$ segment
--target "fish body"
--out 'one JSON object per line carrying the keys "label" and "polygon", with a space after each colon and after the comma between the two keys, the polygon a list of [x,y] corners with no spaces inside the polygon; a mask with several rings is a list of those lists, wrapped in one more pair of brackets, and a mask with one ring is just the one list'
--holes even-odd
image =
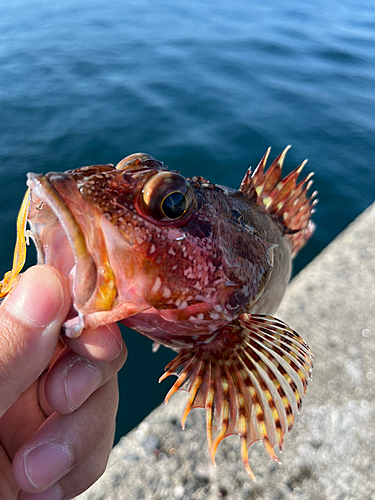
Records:
{"label": "fish body", "polygon": [[[246,469],[252,477],[247,454],[249,444],[260,439],[270,455],[278,461],[273,449],[277,443],[281,450],[284,433],[292,427],[295,412],[300,406],[312,365],[311,351],[302,339],[284,323],[272,317],[283,296],[290,277],[292,258],[312,234],[313,195],[306,195],[311,183],[309,176],[297,185],[297,177],[304,163],[283,180],[280,175],[287,147],[265,171],[269,150],[254,173],[249,169],[238,191],[211,183],[201,177],[185,178],[150,156],[142,153],[128,156],[117,165],[96,165],[60,173],[28,174],[29,203],[24,202],[18,221],[19,229],[26,217],[30,227],[25,234],[34,241],[38,251],[38,262],[58,267],[69,279],[74,306],[64,324],[64,333],[71,337],[78,336],[83,329],[119,321],[151,339],[176,351],[178,355],[168,366],[162,379],[173,373],[179,375],[166,400],[178,389],[188,390],[189,396],[182,419],[183,426],[188,413],[194,407],[206,408],[208,445],[213,463],[218,444],[229,434],[238,433],[241,438],[241,456]],[[24,235],[20,229],[13,273],[3,279],[3,296],[15,280],[24,252]]]}
{"label": "fish body", "polygon": [[[197,201],[197,208],[187,224],[181,228],[164,231],[166,236],[155,257],[148,255],[147,260],[155,270],[150,285],[153,296],[153,309],[130,317],[122,323],[143,333],[154,340],[170,347],[192,345],[197,342],[208,341],[218,329],[245,312],[272,314],[279,305],[290,277],[291,267],[291,249],[277,224],[253,202],[246,197],[224,187],[210,185],[203,180],[191,181]],[[147,241],[156,246],[159,235]],[[160,265],[160,252],[165,258],[165,267]]]}

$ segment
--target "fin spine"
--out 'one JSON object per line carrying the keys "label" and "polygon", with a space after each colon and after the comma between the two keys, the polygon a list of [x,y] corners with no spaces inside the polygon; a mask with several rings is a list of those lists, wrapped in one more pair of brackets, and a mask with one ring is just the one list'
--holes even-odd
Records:
{"label": "fin spine", "polygon": [[307,193],[311,187],[313,173],[308,174],[305,179],[297,184],[297,179],[308,160],[305,160],[283,179],[282,170],[286,154],[291,147],[289,144],[276,158],[266,170],[270,149],[269,147],[252,175],[250,167],[247,171],[239,189],[242,193],[262,207],[286,229],[285,236],[291,242],[293,256],[303,247],[312,234],[315,227],[310,218],[315,210],[317,190],[310,195]]}

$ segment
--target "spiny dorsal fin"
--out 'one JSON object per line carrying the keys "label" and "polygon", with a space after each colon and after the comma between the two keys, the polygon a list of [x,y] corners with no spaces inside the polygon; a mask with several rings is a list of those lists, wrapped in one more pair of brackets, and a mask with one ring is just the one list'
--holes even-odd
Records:
{"label": "spiny dorsal fin", "polygon": [[240,186],[240,191],[258,204],[264,207],[268,213],[282,223],[286,230],[286,236],[292,244],[293,256],[301,249],[312,234],[315,227],[311,217],[315,210],[317,190],[313,192],[309,197],[307,193],[311,186],[313,173],[308,174],[306,178],[297,184],[297,179],[307,161],[306,159],[294,170],[282,180],[282,168],[286,154],[291,146],[287,146],[277,157],[266,171],[266,166],[271,147],[267,150],[254,172],[249,168]]}
{"label": "spiny dorsal fin", "polygon": [[215,465],[215,453],[220,442],[227,436],[234,434],[240,435],[241,443],[241,458],[247,472],[254,479],[248,460],[248,448],[255,441],[262,440],[266,450],[275,461],[279,461],[273,450],[274,446],[282,447],[284,434],[292,428],[295,412],[301,408],[301,395],[305,393],[312,366],[312,353],[301,337],[284,323],[271,316],[243,314],[237,319],[222,328],[213,341],[207,344],[202,343],[190,349],[185,349],[166,367],[166,371],[160,381],[172,374],[177,374],[178,378],[166,396],[166,403],[177,390],[185,390],[190,393],[182,417],[181,425],[184,428],[186,418],[191,409],[198,407],[206,408],[206,426],[208,443],[211,460]]}

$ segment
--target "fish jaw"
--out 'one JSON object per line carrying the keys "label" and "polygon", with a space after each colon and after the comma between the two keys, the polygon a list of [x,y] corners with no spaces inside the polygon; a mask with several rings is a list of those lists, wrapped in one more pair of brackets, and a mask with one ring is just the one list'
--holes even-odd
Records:
{"label": "fish jaw", "polygon": [[[53,234],[47,244],[49,247],[54,239],[55,243],[54,253],[59,256],[58,247],[63,243],[62,238],[67,237],[74,260],[75,271],[73,277],[72,289],[77,293],[76,305],[78,309],[89,300],[93,293],[97,279],[97,270],[94,260],[87,247],[85,238],[81,228],[78,223],[76,218],[62,197],[48,177],[40,174],[28,173],[28,187],[30,188],[32,199],[32,204],[29,214],[29,221],[33,216],[33,209],[35,206],[35,224],[38,223],[37,217],[38,211],[42,212],[44,208],[43,203],[47,206],[52,213],[47,215],[48,219],[53,222],[54,230],[51,231]],[[69,178],[64,174],[59,174],[58,181],[65,181],[65,185],[69,183]],[[64,232],[64,236],[58,234],[59,225]],[[37,248],[41,245],[46,247],[46,244],[41,241],[37,243]],[[36,232],[32,226],[32,236]],[[51,227],[47,221],[47,227]],[[73,194],[75,190],[71,189]]]}
{"label": "fish jaw", "polygon": [[[28,220],[31,227],[30,234],[36,245],[38,252],[38,262],[56,267],[69,279],[74,309],[66,321],[65,332],[68,336],[77,337],[84,328],[95,328],[100,325],[112,322],[142,311],[148,307],[139,291],[130,286],[126,298],[123,293],[120,301],[114,270],[108,257],[107,247],[102,227],[109,222],[93,207],[87,205],[77,189],[76,183],[68,173],[52,173],[45,175],[28,173],[28,185],[31,195],[31,203],[28,216]],[[126,240],[118,238],[115,245],[115,235],[110,242],[114,245],[114,252],[123,254],[120,260],[124,269],[130,261],[125,257],[129,254]],[[107,227],[107,236],[111,229]]]}

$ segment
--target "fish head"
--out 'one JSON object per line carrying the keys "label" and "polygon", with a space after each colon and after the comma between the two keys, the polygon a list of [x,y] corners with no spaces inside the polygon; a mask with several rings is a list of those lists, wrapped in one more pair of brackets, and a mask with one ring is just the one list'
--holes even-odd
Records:
{"label": "fish head", "polygon": [[[58,268],[68,277],[74,304],[73,316],[78,314],[80,320],[77,330],[123,319],[149,309],[156,310],[162,319],[171,322],[194,323],[194,327],[212,331],[233,318],[246,303],[258,294],[271,267],[268,256],[271,247],[228,219],[226,212],[236,212],[228,208],[225,193],[218,188],[207,190],[206,182],[185,179],[180,173],[170,170],[161,162],[146,154],[139,153],[124,158],[115,168],[111,165],[95,165],[65,172],[52,172],[45,175],[28,173],[31,203],[28,214],[30,232],[38,251],[38,261]],[[254,257],[252,265],[257,275],[248,272],[249,255]],[[249,249],[247,240],[251,235],[254,252]]]}

